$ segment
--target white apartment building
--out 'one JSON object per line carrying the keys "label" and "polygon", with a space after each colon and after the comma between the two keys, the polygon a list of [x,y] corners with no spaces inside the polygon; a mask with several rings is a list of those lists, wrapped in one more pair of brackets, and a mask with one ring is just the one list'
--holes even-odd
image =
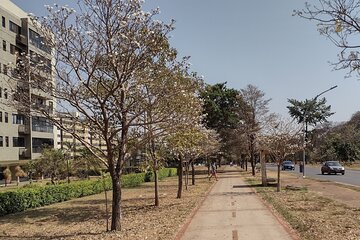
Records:
{"label": "white apartment building", "polygon": [[[66,127],[66,129],[72,132],[82,139],[82,141],[87,143],[97,148],[104,150],[106,149],[104,143],[102,143],[100,138],[89,129],[90,128],[81,122],[83,121],[79,121],[79,113],[77,112],[72,113],[73,117],[70,117],[69,114],[64,114],[58,113],[58,118],[62,125]],[[77,139],[70,133],[61,129],[57,129],[57,142],[55,142],[55,148],[62,149],[66,152],[71,156],[75,157],[80,155],[81,151],[84,147],[82,142],[78,139]]]}
{"label": "white apartment building", "polygon": [[31,88],[29,82],[27,84],[26,79],[30,79],[29,69],[22,69],[24,81],[19,82],[12,76],[17,73],[16,69],[10,67],[12,63],[17,63],[27,56],[31,64],[40,60],[44,62],[48,70],[44,69],[47,77],[54,81],[51,69],[52,69],[53,57],[51,53],[51,49],[44,45],[42,38],[36,31],[36,27],[33,27],[27,13],[22,10],[9,0],[1,0],[0,3],[0,66],[0,167],[20,165],[39,157],[44,146],[53,147],[56,142],[57,129],[46,119],[39,116],[28,117],[31,109],[21,110],[8,103],[15,100],[12,94],[14,90],[20,88],[28,92],[29,100],[32,104],[52,112],[56,101],[49,94],[41,92],[37,89]]}

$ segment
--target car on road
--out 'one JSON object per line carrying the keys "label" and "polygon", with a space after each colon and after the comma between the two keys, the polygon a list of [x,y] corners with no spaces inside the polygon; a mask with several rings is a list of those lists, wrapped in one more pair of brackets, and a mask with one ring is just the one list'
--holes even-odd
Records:
{"label": "car on road", "polygon": [[282,166],[282,170],[295,170],[295,164],[293,162],[289,160],[285,160],[284,162],[283,160]]}
{"label": "car on road", "polygon": [[326,173],[330,174],[335,173],[333,174],[341,173],[343,176],[345,173],[345,168],[337,161],[328,161],[324,162],[321,168],[321,173],[324,175]]}

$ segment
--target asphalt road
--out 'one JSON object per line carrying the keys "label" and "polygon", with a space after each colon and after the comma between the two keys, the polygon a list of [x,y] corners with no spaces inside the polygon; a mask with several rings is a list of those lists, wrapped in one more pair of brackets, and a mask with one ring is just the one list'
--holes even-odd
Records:
{"label": "asphalt road", "polygon": [[[317,167],[306,165],[305,166],[305,177],[309,177],[323,180],[327,180],[342,183],[360,186],[360,171],[354,170],[350,170],[345,167],[345,175],[338,174],[336,175],[333,174],[329,175],[328,174],[322,175],[320,169],[321,169],[321,165],[315,166]],[[295,166],[295,171],[291,171],[295,174],[302,176],[302,174],[299,170],[299,166]],[[272,165],[267,165],[267,168],[271,170],[277,170],[277,167]]]}

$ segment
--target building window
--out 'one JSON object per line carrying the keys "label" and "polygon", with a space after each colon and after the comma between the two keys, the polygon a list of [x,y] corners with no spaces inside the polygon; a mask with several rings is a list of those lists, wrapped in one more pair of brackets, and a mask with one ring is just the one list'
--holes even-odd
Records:
{"label": "building window", "polygon": [[6,27],[5,18],[6,17],[2,16],[2,27]]}
{"label": "building window", "polygon": [[49,54],[51,53],[51,49],[50,47],[46,45],[45,40],[44,38],[39,35],[39,34],[34,31],[30,29],[29,30],[29,42],[33,45],[39,49],[43,50],[44,51]]}
{"label": "building window", "polygon": [[0,147],[3,147],[3,136],[0,136]]}
{"label": "building window", "polygon": [[6,76],[7,74],[7,65],[4,64],[3,67],[3,72]]}
{"label": "building window", "polygon": [[9,21],[9,30],[17,34],[21,34],[21,27],[11,21]]}
{"label": "building window", "polygon": [[6,111],[4,114],[5,123],[8,123],[8,113]]}
{"label": "building window", "polygon": [[30,65],[35,67],[36,66],[38,67],[42,70],[48,73],[50,72],[52,68],[52,64],[50,59],[45,58],[45,57],[38,54],[30,50]]}
{"label": "building window", "polygon": [[9,147],[9,137],[7,136],[5,136],[5,146],[8,147]]}
{"label": "building window", "polygon": [[4,90],[4,98],[7,99],[8,99],[8,92],[6,88]]}
{"label": "building window", "polygon": [[0,86],[0,98],[2,98],[2,88]]}
{"label": "building window", "polygon": [[22,137],[13,137],[13,147],[25,147],[25,139]]}
{"label": "building window", "polygon": [[2,112],[0,110],[0,122],[2,122]]}
{"label": "building window", "polygon": [[16,52],[16,47],[12,44],[10,44],[10,53],[14,55]]}
{"label": "building window", "polygon": [[14,124],[24,125],[24,115],[17,114],[13,114],[12,117],[13,121],[13,125]]}
{"label": "building window", "polygon": [[3,51],[6,51],[7,44],[5,40],[3,40]]}
{"label": "building window", "polygon": [[53,131],[53,125],[50,121],[45,118],[41,117],[33,117],[32,120],[32,131],[41,132],[45,132],[52,133]]}
{"label": "building window", "polygon": [[52,148],[54,145],[53,139],[41,138],[32,138],[32,147],[33,153],[41,153],[43,149],[48,147]]}

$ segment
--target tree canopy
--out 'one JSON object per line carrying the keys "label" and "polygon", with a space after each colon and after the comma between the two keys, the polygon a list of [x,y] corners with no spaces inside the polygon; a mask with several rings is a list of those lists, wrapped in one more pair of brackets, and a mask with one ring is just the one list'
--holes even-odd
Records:
{"label": "tree canopy", "polygon": [[316,124],[326,122],[328,117],[334,114],[331,110],[331,106],[326,104],[326,100],[327,99],[323,98],[318,101],[315,99],[301,101],[294,99],[287,99],[290,104],[287,108],[288,108],[290,116],[298,121],[298,123],[304,123],[309,124],[315,126]]}
{"label": "tree canopy", "polygon": [[234,129],[238,126],[239,122],[242,118],[241,114],[241,110],[245,104],[238,90],[226,87],[226,82],[213,85],[207,85],[204,90],[200,92],[200,97],[203,102],[203,112],[205,116],[203,120],[206,126],[212,129],[216,129],[218,132],[224,129]]}

